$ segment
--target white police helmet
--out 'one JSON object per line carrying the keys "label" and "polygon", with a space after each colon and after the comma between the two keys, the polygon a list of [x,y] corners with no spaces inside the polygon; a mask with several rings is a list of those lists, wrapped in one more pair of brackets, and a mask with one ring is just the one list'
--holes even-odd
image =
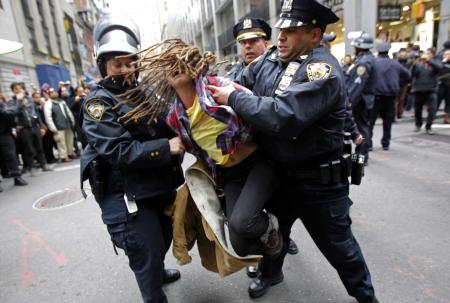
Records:
{"label": "white police helmet", "polygon": [[139,30],[135,22],[127,16],[116,13],[107,13],[100,18],[95,25],[93,33],[94,43],[94,57],[95,57],[102,76],[105,76],[106,72],[104,67],[105,61],[105,55],[113,53],[131,54],[139,52],[140,42],[140,35]]}
{"label": "white police helmet", "polygon": [[353,38],[353,39],[351,42],[351,46],[361,49],[370,49],[374,47],[374,40],[372,36],[365,32],[360,32],[360,34]]}

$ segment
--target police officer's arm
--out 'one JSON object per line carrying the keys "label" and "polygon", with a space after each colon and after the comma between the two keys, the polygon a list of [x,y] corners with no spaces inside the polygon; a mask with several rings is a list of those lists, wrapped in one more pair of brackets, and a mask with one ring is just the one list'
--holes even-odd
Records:
{"label": "police officer's arm", "polygon": [[346,114],[344,124],[344,129],[345,131],[350,133],[352,141],[356,140],[360,135],[360,133],[354,120],[352,108],[351,104],[347,97],[346,102]]}
{"label": "police officer's arm", "polygon": [[341,83],[337,75],[332,74],[328,79],[317,80],[308,82],[300,82],[291,84],[282,94],[274,97],[251,96],[244,93],[235,91],[229,96],[228,103],[243,119],[252,124],[263,132],[270,133],[285,137],[293,137],[322,117],[334,107],[342,98],[339,94],[343,93],[340,85]]}
{"label": "police officer's arm", "polygon": [[368,64],[362,63],[354,67],[356,70],[357,77],[353,81],[353,83],[348,83],[347,91],[352,107],[354,108],[358,105],[361,100],[360,95],[361,97],[362,91],[363,91],[367,81],[369,80],[372,71],[372,67]]}
{"label": "police officer's arm", "polygon": [[101,111],[103,106],[103,110],[98,117],[92,117],[89,113],[85,102],[82,109],[83,119],[83,130],[89,143],[103,159],[114,165],[121,167],[135,168],[156,167],[167,165],[171,160],[169,143],[168,139],[158,139],[141,142],[134,139],[122,124],[117,121],[118,118],[110,103],[105,100],[99,100],[100,104],[98,110]]}

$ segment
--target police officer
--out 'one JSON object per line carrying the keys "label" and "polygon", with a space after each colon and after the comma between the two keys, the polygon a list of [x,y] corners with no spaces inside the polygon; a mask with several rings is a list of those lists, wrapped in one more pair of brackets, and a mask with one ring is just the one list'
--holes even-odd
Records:
{"label": "police officer", "polygon": [[236,24],[233,28],[233,33],[234,37],[239,44],[242,61],[231,69],[226,75],[226,77],[234,81],[240,78],[245,67],[252,62],[266,52],[271,37],[272,29],[264,20],[257,18],[245,18]]}
{"label": "police officer", "polygon": [[321,40],[321,45],[329,49],[331,48],[331,42],[332,42],[336,39],[336,35],[332,33],[330,34],[323,34],[322,41]]}
{"label": "police officer", "polygon": [[123,249],[129,260],[129,264],[134,273],[142,295],[144,302],[168,302],[161,285],[179,279],[180,273],[176,270],[164,269],[164,259],[172,239],[172,228],[170,218],[163,214],[164,209],[174,201],[176,189],[183,181],[180,156],[184,149],[179,139],[166,126],[163,119],[154,120],[149,127],[145,121],[141,124],[122,125],[117,119],[133,108],[121,102],[119,95],[136,86],[136,81],[133,77],[129,78],[123,74],[133,75],[135,57],[117,58],[118,55],[135,54],[139,49],[140,39],[138,27],[130,18],[116,14],[108,14],[99,19],[94,29],[94,51],[98,67],[103,78],[85,99],[82,104],[81,124],[88,143],[81,157],[81,182],[89,178],[95,197],[101,208],[103,221],[106,225],[114,246]]}
{"label": "police officer", "polygon": [[[377,302],[368,269],[359,246],[352,233],[349,209],[352,202],[348,196],[348,167],[342,157],[344,122],[346,111],[346,94],[343,74],[338,62],[327,49],[319,45],[327,24],[336,22],[338,18],[331,10],[313,0],[288,0],[283,3],[281,18],[274,26],[279,27],[278,48],[274,47],[245,71],[241,83],[253,90],[255,96],[246,96],[236,91],[230,86],[221,88],[211,87],[218,102],[229,105],[243,118],[260,131],[258,138],[260,145],[285,176],[275,201],[268,208],[279,218],[280,226],[286,240],[295,219],[300,218],[319,249],[338,272],[349,294],[361,302]],[[249,293],[251,297],[259,297],[265,294],[270,286],[281,282],[284,276],[282,270],[284,254],[274,261],[264,257],[260,265],[261,275],[250,284]]]}
{"label": "police officer", "polygon": [[[410,78],[410,72],[397,61],[390,58],[388,54],[391,47],[390,43],[384,42],[377,46],[378,57],[375,60],[374,68],[375,72],[374,82],[374,87],[375,101],[374,106],[371,112],[369,147],[372,147],[372,142],[373,130],[377,117],[380,116],[383,120],[383,135],[381,141],[383,150],[389,150],[389,146],[391,137],[391,132],[392,124],[395,118],[395,100],[400,91],[400,85],[399,87],[401,77],[406,79]],[[389,78],[385,76],[389,74]]]}
{"label": "police officer", "polygon": [[363,31],[358,37],[352,40],[351,44],[355,49],[355,55],[356,57],[354,62],[345,73],[346,81],[345,79],[349,99],[352,106],[354,119],[361,134],[365,140],[361,144],[356,147],[356,152],[364,156],[366,166],[368,163],[369,142],[370,134],[370,111],[373,107],[374,103],[374,94],[373,90],[374,76],[374,63],[375,59],[370,50],[373,46],[374,42],[372,37]]}

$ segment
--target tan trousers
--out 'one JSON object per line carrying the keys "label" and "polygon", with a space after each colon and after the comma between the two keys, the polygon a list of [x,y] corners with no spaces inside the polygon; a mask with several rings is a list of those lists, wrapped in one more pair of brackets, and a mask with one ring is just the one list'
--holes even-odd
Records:
{"label": "tan trousers", "polygon": [[53,134],[57,147],[60,158],[60,159],[64,159],[68,158],[68,155],[74,155],[73,137],[73,133],[72,129],[69,128],[64,130],[59,130],[55,133]]}

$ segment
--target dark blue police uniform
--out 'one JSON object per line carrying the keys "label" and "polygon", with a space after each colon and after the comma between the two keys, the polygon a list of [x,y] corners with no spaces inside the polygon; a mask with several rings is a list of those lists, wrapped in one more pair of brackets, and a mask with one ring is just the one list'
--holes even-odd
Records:
{"label": "dark blue police uniform", "polygon": [[354,119],[357,125],[359,131],[364,138],[364,142],[356,147],[356,152],[365,156],[367,162],[368,158],[370,131],[370,111],[374,105],[374,93],[373,89],[374,77],[374,58],[372,54],[369,50],[362,50],[357,56],[352,66],[347,71],[345,75],[346,77],[345,81],[350,102],[352,106]]}
{"label": "dark blue police uniform", "polygon": [[243,61],[233,66],[233,68],[224,76],[227,78],[233,81],[240,79],[244,70],[245,70],[246,65],[244,61]]}
{"label": "dark blue police uniform", "polygon": [[[94,160],[102,162],[102,174],[104,182],[103,195],[97,201],[101,207],[103,220],[107,227],[114,245],[124,250],[129,259],[129,265],[135,274],[144,302],[168,302],[162,289],[164,269],[164,258],[172,239],[172,227],[170,218],[163,214],[164,208],[174,202],[176,188],[183,182],[180,156],[170,156],[168,139],[175,136],[166,126],[162,118],[148,127],[146,123],[123,125],[116,120],[132,108],[125,104],[121,104],[115,94],[123,93],[123,91],[114,91],[114,85],[110,84],[111,79],[102,81],[85,99],[82,106],[82,128],[88,143],[81,157],[81,182],[91,177],[89,167]],[[138,209],[137,214],[132,215],[128,213],[124,198],[124,193],[128,199],[136,202]]]}
{"label": "dark blue police uniform", "polygon": [[[279,166],[285,177],[282,187],[268,208],[278,217],[284,237],[288,239],[292,225],[296,219],[300,218],[316,244],[324,255],[338,272],[349,294],[361,301],[374,297],[370,274],[359,246],[352,233],[349,212],[352,202],[348,196],[349,185],[347,178],[345,162],[341,160],[346,112],[346,93],[344,79],[339,63],[326,48],[319,46],[306,55],[284,64],[278,57],[278,51],[274,47],[259,60],[248,67],[242,76],[241,83],[252,90],[256,96],[248,96],[234,91],[229,98],[229,105],[245,120],[252,124],[258,132],[257,139],[269,158]],[[270,282],[257,282],[274,284],[281,281],[280,275],[285,253],[274,261],[264,257],[260,267],[262,277]],[[263,295],[255,292],[255,296]]]}
{"label": "dark blue police uniform", "polygon": [[[387,53],[391,45],[383,43],[378,48],[379,56],[375,60],[374,71],[375,69],[374,86],[375,101],[370,120],[370,130],[369,147],[372,147],[373,127],[379,114],[383,120],[383,135],[381,141],[384,150],[388,150],[390,144],[392,124],[395,118],[395,100],[400,91],[400,79],[410,79],[410,72],[399,63],[398,61],[390,59]],[[389,74],[389,78],[385,76]]]}

